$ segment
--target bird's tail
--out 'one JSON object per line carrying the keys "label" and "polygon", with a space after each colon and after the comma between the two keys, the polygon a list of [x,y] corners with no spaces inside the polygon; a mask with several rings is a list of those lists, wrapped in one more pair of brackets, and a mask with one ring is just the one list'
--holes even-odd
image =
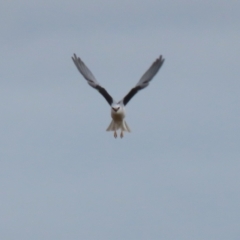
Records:
{"label": "bird's tail", "polygon": [[116,130],[121,129],[121,131],[131,132],[131,131],[126,122],[125,120],[124,122],[124,120],[120,122],[115,122],[117,121],[112,120],[110,124],[106,130],[107,131],[118,131]]}

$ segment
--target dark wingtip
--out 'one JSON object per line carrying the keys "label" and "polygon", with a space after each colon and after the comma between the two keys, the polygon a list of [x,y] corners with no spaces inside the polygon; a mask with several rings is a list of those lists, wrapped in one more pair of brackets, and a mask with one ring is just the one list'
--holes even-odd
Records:
{"label": "dark wingtip", "polygon": [[161,54],[158,59],[163,63],[165,60]]}

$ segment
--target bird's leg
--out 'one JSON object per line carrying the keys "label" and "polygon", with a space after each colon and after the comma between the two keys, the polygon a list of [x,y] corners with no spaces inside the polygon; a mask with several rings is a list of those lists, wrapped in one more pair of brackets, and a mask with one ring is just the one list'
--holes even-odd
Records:
{"label": "bird's leg", "polygon": [[117,138],[117,133],[118,132],[114,131],[114,137]]}
{"label": "bird's leg", "polygon": [[120,137],[123,138],[124,134],[123,135],[123,131],[121,131]]}

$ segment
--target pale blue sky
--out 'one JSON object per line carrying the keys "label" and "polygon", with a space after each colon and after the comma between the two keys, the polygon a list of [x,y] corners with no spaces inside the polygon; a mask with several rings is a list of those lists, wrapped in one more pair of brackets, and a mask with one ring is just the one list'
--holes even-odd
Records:
{"label": "pale blue sky", "polygon": [[[158,1],[154,0],[142,1],[73,0],[65,1],[2,1],[0,12],[1,43],[0,48],[0,109],[1,113],[0,138],[0,239],[13,240],[17,239],[32,240],[74,240],[78,239],[91,240],[160,240],[193,240],[238,240],[240,236],[240,123],[240,67],[240,30],[239,1]],[[109,106],[100,94],[90,87],[76,69],[71,59],[73,53],[78,54],[90,68],[97,79],[116,100],[120,100],[136,83],[154,60],[161,54],[167,60],[148,88],[137,94],[128,105],[126,120],[132,131],[122,139],[114,139],[113,134],[105,131],[111,120]]]}

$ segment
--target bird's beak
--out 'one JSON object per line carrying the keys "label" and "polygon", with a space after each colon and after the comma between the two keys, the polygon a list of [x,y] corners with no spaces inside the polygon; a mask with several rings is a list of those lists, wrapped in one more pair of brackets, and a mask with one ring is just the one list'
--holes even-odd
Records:
{"label": "bird's beak", "polygon": [[112,107],[112,108],[116,113],[118,111],[120,107],[116,108]]}

